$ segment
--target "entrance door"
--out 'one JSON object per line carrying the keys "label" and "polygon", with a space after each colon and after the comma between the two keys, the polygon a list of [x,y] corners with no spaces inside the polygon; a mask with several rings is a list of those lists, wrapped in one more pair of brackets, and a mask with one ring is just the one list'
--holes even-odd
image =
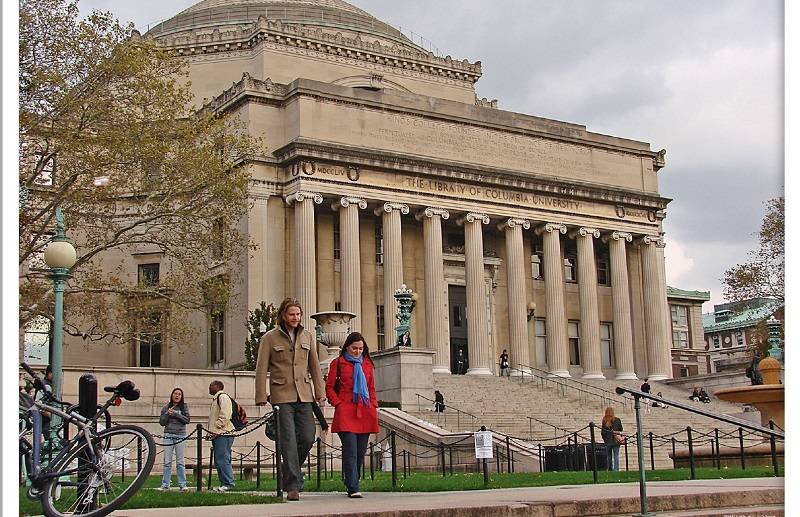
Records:
{"label": "entrance door", "polygon": [[451,373],[455,374],[465,374],[469,366],[468,359],[466,300],[466,286],[450,285],[448,289],[448,298],[450,314],[449,320],[450,340]]}

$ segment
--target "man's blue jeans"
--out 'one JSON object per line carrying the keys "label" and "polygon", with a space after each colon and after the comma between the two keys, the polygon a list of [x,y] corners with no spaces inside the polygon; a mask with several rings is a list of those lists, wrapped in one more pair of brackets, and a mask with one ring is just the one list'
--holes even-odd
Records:
{"label": "man's blue jeans", "polygon": [[214,448],[214,463],[222,486],[234,487],[235,485],[231,461],[231,451],[234,438],[231,436],[220,436],[211,440]]}
{"label": "man's blue jeans", "polygon": [[344,481],[348,493],[359,492],[359,484],[362,462],[368,445],[369,433],[362,434],[358,434],[350,432],[339,432],[338,435],[342,444],[342,466],[344,474]]}
{"label": "man's blue jeans", "polygon": [[165,444],[163,453],[164,457],[163,468],[162,487],[166,488],[170,486],[171,478],[171,470],[173,451],[174,450],[176,462],[176,468],[179,487],[186,487],[186,480],[184,454],[185,446],[185,436],[165,432],[164,439]]}

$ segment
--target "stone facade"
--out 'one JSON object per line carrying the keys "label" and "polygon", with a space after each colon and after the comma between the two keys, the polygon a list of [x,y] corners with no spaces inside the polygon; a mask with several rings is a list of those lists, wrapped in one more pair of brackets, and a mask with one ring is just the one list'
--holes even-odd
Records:
{"label": "stone facade", "polygon": [[691,377],[708,374],[708,353],[704,339],[702,307],[703,303],[710,300],[710,292],[704,291],[686,291],[667,286],[667,297],[670,314],[673,378]]}
{"label": "stone facade", "polygon": [[[567,376],[665,379],[671,377],[670,336],[664,268],[662,222],[669,199],[659,195],[657,173],[665,164],[665,151],[654,152],[647,143],[589,132],[585,126],[499,110],[495,101],[477,100],[473,84],[481,77],[481,63],[435,56],[363,11],[338,0],[271,1],[205,0],[153,29],[146,36],[188,60],[193,91],[210,109],[237,115],[251,135],[263,139],[263,153],[250,161],[252,209],[242,225],[257,248],[241,260],[241,283],[234,288],[237,304],[225,312],[224,359],[213,365],[208,352],[209,322],[198,316],[201,338],[182,354],[170,354],[161,365],[176,368],[232,367],[243,362],[246,312],[263,300],[277,304],[287,295],[302,300],[306,326],[313,311],[341,309],[358,313],[355,323],[373,349],[392,347],[395,322],[393,292],[403,282],[419,295],[411,335],[413,347],[434,350],[434,371],[450,372],[455,351],[462,348],[469,357],[468,374],[493,374],[501,349],[509,349],[515,371],[536,367]],[[67,342],[66,362],[132,366],[133,352],[96,348],[90,358],[79,344]],[[297,8],[309,9],[301,21]],[[536,308],[526,315],[530,301]]]}

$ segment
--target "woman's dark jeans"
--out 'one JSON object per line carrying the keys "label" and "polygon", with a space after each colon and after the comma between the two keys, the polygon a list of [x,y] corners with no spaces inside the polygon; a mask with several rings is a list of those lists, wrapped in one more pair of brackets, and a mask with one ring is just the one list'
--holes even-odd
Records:
{"label": "woman's dark jeans", "polygon": [[344,474],[344,481],[348,493],[359,492],[359,485],[362,463],[367,447],[370,433],[358,434],[350,432],[339,432],[338,435],[342,444],[342,466]]}

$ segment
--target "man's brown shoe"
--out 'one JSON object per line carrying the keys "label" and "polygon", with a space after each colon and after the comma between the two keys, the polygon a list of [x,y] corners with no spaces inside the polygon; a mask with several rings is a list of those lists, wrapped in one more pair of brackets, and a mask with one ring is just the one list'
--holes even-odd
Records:
{"label": "man's brown shoe", "polygon": [[298,490],[289,490],[287,494],[287,500],[290,501],[299,501],[300,499]]}

